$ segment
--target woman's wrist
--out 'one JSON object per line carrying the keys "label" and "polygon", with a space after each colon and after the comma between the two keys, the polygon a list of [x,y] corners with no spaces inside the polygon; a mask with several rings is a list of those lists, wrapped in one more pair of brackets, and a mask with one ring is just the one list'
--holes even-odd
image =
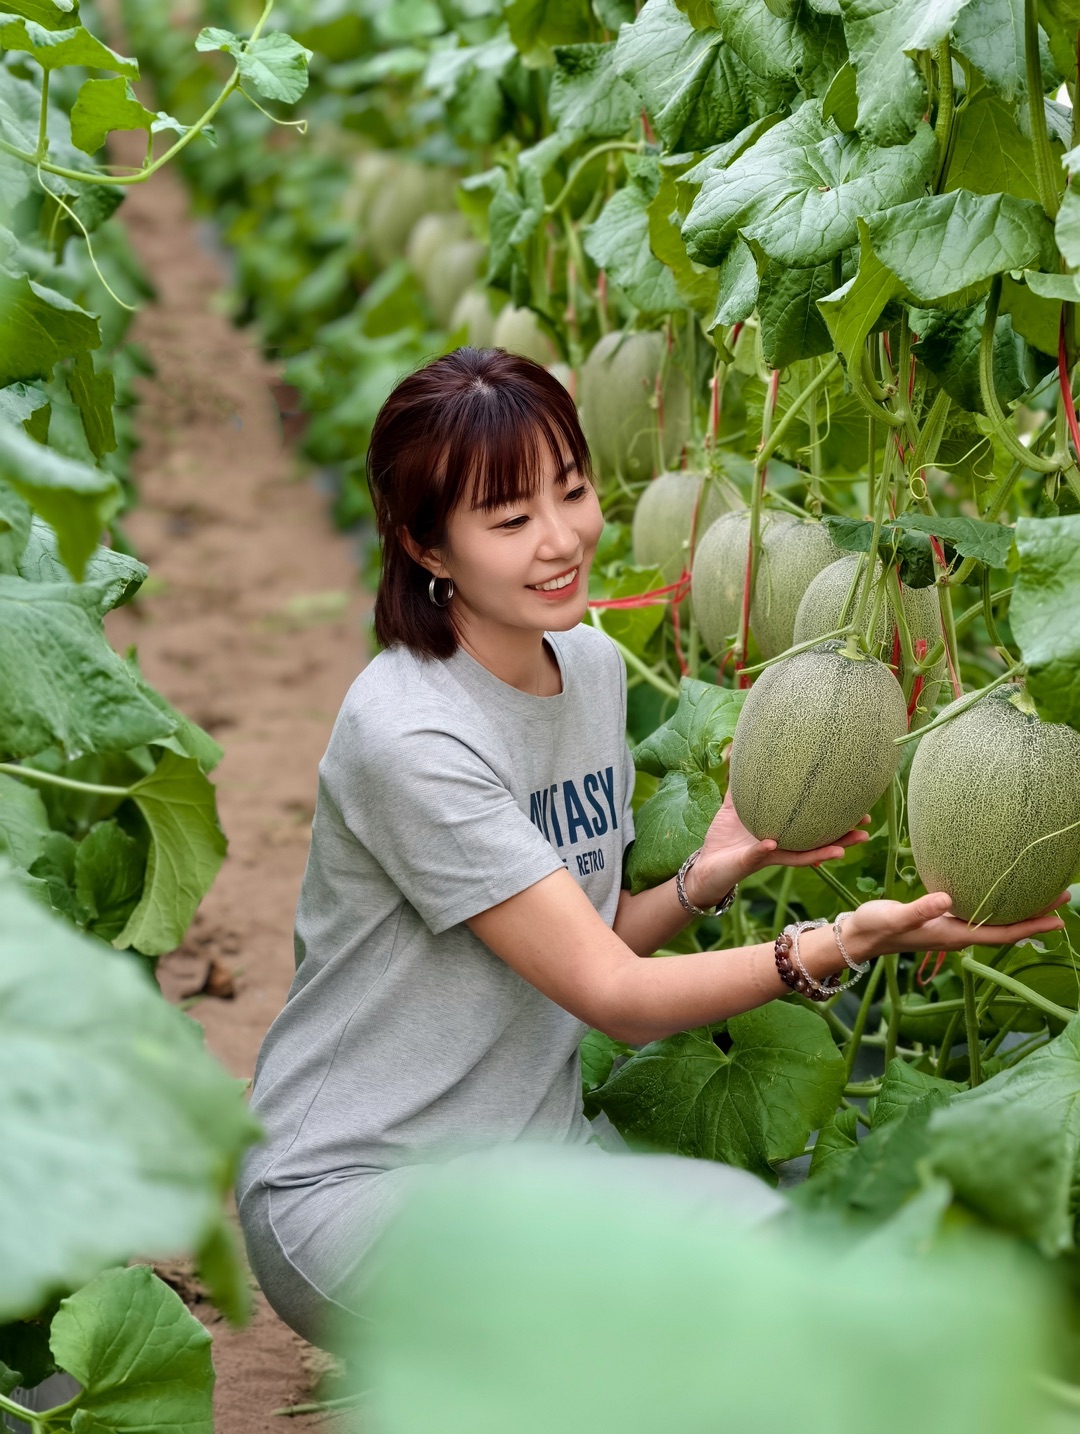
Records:
{"label": "woman's wrist", "polygon": [[737,874],[720,866],[715,860],[704,866],[700,856],[685,874],[683,886],[688,900],[695,906],[706,909],[719,905],[738,882]]}

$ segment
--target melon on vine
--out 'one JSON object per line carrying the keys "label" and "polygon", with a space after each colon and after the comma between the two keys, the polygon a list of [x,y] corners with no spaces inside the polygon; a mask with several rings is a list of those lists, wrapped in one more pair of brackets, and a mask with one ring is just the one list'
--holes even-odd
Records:
{"label": "melon on vine", "polygon": [[484,245],[476,239],[464,239],[453,242],[434,256],[429,263],[423,285],[434,315],[439,325],[444,328],[448,326],[458,300],[477,278],[486,251]]}
{"label": "melon on vine", "polygon": [[545,366],[556,361],[558,356],[553,342],[543,330],[533,310],[506,305],[495,320],[493,336],[493,345],[532,360]]}
{"label": "melon on vine", "polygon": [[399,159],[396,165],[374,189],[368,200],[363,220],[369,246],[376,259],[385,266],[402,255],[407,240],[416,222],[425,214],[452,210],[454,179],[447,171]]}
{"label": "melon on vine", "polygon": [[740,712],[731,748],[730,787],[733,804],[743,824],[759,839],[775,839],[781,849],[811,850],[836,841],[855,826],[887,789],[897,769],[901,750],[894,740],[907,732],[906,705],[901,687],[887,665],[834,640],[770,666],[754,681]]}
{"label": "melon on vine", "polygon": [[[952,898],[954,914],[969,922],[998,924],[1022,921],[1045,909],[1073,879],[1080,867],[1080,734],[1069,725],[1042,722],[1024,688],[1007,683],[921,738],[908,775],[908,818],[914,863],[928,891],[946,891]],[[957,706],[955,702],[943,710],[941,718]]]}
{"label": "melon on vine", "polygon": [[458,298],[450,318],[449,329],[453,331],[465,327],[468,345],[475,348],[493,347],[494,339],[495,317],[492,313],[486,291],[477,287],[470,287]]}
{"label": "melon on vine", "polygon": [[665,585],[675,582],[688,564],[692,519],[697,504],[696,536],[698,540],[718,517],[730,508],[729,496],[707,474],[684,470],[664,472],[646,484],[637,501],[632,524],[632,550],[634,564],[644,567],[660,567]]}
{"label": "melon on vine", "polygon": [[[676,467],[690,435],[691,404],[689,387],[681,368],[667,355],[664,335],[654,331],[625,332],[618,329],[602,337],[589,354],[579,373],[578,402],[584,431],[596,467],[602,475],[618,474],[637,483],[664,469]],[[661,434],[656,386],[662,370],[661,394],[663,421]]]}
{"label": "melon on vine", "polygon": [[423,213],[410,230],[405,247],[405,257],[422,284],[426,283],[431,266],[441,252],[453,244],[470,238],[470,230],[464,215],[456,211],[447,213]]}

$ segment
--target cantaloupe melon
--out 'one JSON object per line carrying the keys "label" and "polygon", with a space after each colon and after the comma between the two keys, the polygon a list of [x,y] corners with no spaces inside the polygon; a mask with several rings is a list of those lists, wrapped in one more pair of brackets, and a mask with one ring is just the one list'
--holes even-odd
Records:
{"label": "cantaloupe melon", "polygon": [[500,313],[495,322],[493,338],[494,346],[531,359],[543,366],[555,362],[558,356],[553,342],[542,329],[535,313],[528,308],[516,308],[508,304]]}
{"label": "cantaloupe melon", "polygon": [[662,390],[663,412],[662,452],[658,454],[658,412],[654,385],[665,355],[665,340],[661,332],[625,332],[620,330],[604,335],[592,349],[579,374],[578,403],[585,435],[596,467],[603,476],[619,473],[631,481],[644,481],[660,469],[677,467],[681,452],[690,435],[690,394],[685,375],[675,362],[668,360]]}
{"label": "cantaloupe melon", "polygon": [[452,210],[454,181],[450,173],[437,168],[401,161],[374,190],[366,207],[366,214],[362,216],[370,249],[381,264],[388,265],[402,254],[407,238],[419,218],[424,214]]}
{"label": "cantaloupe melon", "polygon": [[495,317],[492,313],[486,292],[478,287],[469,287],[456,303],[448,326],[451,331],[464,327],[467,331],[467,344],[476,348],[492,347],[494,340]]}
{"label": "cantaloupe melon", "polygon": [[809,850],[834,842],[852,828],[885,792],[897,768],[901,749],[893,741],[908,730],[903,691],[890,670],[874,658],[850,656],[845,645],[835,640],[766,668],[751,687],[741,710],[731,748],[730,788],[735,809],[744,825],[759,839],[772,838],[784,849]]}
{"label": "cantaloupe melon", "polygon": [[[838,629],[845,602],[861,561],[859,554],[846,554],[817,574],[809,585],[799,607],[795,622],[793,640],[797,645]],[[916,589],[904,586],[902,590],[902,603],[912,640],[925,639],[929,651],[942,639],[942,629],[936,587]],[[934,709],[946,671],[946,663],[943,657],[925,676],[913,718],[913,726],[928,718]],[[883,599],[878,611],[872,651],[883,661],[891,662],[894,646],[895,625],[887,600]],[[857,611],[861,582],[849,609],[849,621]],[[899,678],[903,683],[905,676],[901,659]]]}
{"label": "cantaloupe melon", "polygon": [[639,566],[659,566],[667,583],[676,582],[687,563],[690,533],[695,504],[699,504],[695,534],[699,541],[715,519],[729,509],[729,499],[705,473],[678,470],[660,474],[646,485],[637,501],[632,524],[632,549],[634,563]]}
{"label": "cantaloupe melon", "polygon": [[1025,919],[1044,909],[1072,880],[1080,865],[1080,734],[1068,725],[1042,722],[1023,688],[1011,683],[993,691],[946,724],[927,733],[919,742],[908,778],[908,819],[915,865],[928,890],[949,892],[956,916],[977,922],[1008,923]]}
{"label": "cantaloupe melon", "polygon": [[[750,529],[750,512],[744,508],[722,515],[698,536],[691,575],[691,602],[698,632],[707,652],[717,660],[726,652],[740,629],[745,571]],[[773,529],[795,524],[797,519],[785,512],[766,510],[761,515],[761,533],[763,550]],[[755,598],[763,581],[760,563],[755,585]],[[754,619],[754,604],[751,604],[751,624]]]}
{"label": "cantaloupe melon", "polygon": [[400,157],[389,151],[367,149],[358,153],[352,161],[350,178],[341,200],[341,215],[347,224],[363,226],[371,200],[377,189],[400,165]]}
{"label": "cantaloupe melon", "polygon": [[443,327],[447,326],[458,300],[477,278],[486,251],[483,243],[474,239],[463,239],[450,244],[430,261],[424,283],[424,288],[436,320]]}
{"label": "cantaloupe melon", "polygon": [[421,283],[426,282],[432,262],[450,245],[470,237],[468,222],[460,211],[445,213],[425,213],[417,220],[409,233],[405,248],[405,256]]}
{"label": "cantaloupe melon", "polygon": [[839,553],[826,527],[815,520],[807,519],[790,523],[770,525],[763,537],[750,616],[751,628],[763,657],[769,659],[793,646],[796,615],[808,587],[821,571],[837,560]]}
{"label": "cantaloupe melon", "polygon": [[575,377],[573,369],[569,364],[562,362],[557,362],[546,366],[549,373],[558,380],[561,385],[572,395],[574,394]]}

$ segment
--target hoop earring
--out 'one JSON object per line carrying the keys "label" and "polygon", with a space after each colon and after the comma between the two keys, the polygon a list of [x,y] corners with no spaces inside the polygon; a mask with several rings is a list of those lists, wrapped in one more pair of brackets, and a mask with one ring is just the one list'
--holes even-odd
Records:
{"label": "hoop earring", "polygon": [[446,607],[449,603],[454,594],[454,585],[452,579],[446,579],[448,586],[448,590],[445,602],[440,603],[436,600],[435,593],[435,584],[437,580],[435,576],[432,576],[429,583],[428,591],[430,601],[436,606],[440,608]]}

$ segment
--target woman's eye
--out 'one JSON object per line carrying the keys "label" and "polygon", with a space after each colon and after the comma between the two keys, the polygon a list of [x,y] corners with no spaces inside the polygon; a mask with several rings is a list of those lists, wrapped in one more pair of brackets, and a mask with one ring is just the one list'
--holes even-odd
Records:
{"label": "woman's eye", "polygon": [[513,530],[519,525],[523,524],[526,520],[523,514],[500,525],[502,527],[508,529]]}
{"label": "woman's eye", "polygon": [[567,498],[576,500],[584,496],[587,491],[587,485],[582,485],[567,493]]}

